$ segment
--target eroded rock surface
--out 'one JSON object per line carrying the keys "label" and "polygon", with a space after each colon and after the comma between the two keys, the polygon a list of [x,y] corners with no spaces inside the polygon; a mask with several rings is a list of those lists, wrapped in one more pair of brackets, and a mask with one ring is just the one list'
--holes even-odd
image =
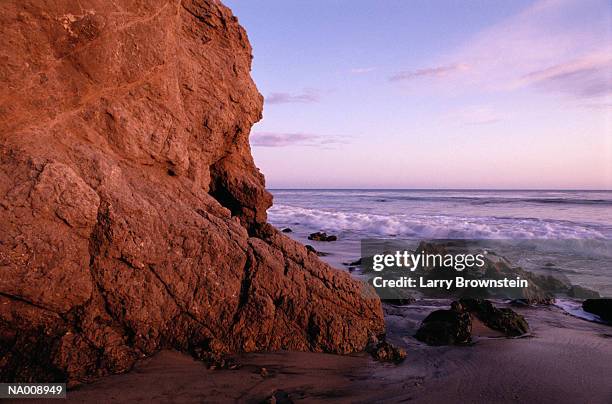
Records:
{"label": "eroded rock surface", "polygon": [[167,347],[193,352],[224,352],[286,349],[347,353],[365,348],[369,335],[384,332],[380,302],[368,288],[321,262],[315,255],[266,224],[266,209],[272,204],[262,176],[253,163],[248,142],[249,129],[262,115],[262,98],[250,77],[251,49],[245,33],[229,10],[214,0],[139,1],[55,0],[7,0],[0,4],[0,254],[0,379],[15,381],[69,380],[73,384],[101,375],[129,370],[137,359]]}

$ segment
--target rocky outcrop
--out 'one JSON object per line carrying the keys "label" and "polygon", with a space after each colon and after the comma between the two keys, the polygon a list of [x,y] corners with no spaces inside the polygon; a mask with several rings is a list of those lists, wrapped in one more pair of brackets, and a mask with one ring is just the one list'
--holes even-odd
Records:
{"label": "rocky outcrop", "polygon": [[262,115],[262,99],[250,77],[251,49],[245,33],[229,10],[215,0],[126,1],[66,0],[10,0],[1,2],[0,135],[0,379],[15,381],[69,380],[72,384],[105,374],[127,371],[136,360],[166,347],[197,353],[288,349],[345,353],[364,349],[370,335],[384,332],[380,303],[371,290],[331,267],[266,223],[266,210],[272,202],[249,151],[248,136],[251,127]]}
{"label": "rocky outcrop", "polygon": [[529,327],[524,317],[508,308],[497,308],[490,301],[481,299],[462,299],[458,301],[453,301],[450,310],[436,310],[429,314],[422,322],[416,334],[415,338],[429,345],[459,345],[466,344],[472,341],[472,316],[481,321],[486,327],[499,332],[508,337],[514,337],[523,335],[529,332]]}

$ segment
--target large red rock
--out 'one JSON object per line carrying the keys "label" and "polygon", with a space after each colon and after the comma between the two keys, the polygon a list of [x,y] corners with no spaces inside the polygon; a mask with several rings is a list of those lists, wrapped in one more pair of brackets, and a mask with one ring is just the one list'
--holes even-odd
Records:
{"label": "large red rock", "polygon": [[381,333],[384,328],[380,303],[371,290],[329,266],[266,223],[266,211],[272,200],[251,157],[248,136],[251,126],[262,117],[262,98],[250,77],[251,49],[245,32],[228,9],[214,0],[5,0],[0,3],[0,377],[1,381],[68,380],[74,384],[100,375],[128,371],[136,360],[167,346],[186,351],[226,352],[287,349],[347,353],[365,348],[369,335]]}

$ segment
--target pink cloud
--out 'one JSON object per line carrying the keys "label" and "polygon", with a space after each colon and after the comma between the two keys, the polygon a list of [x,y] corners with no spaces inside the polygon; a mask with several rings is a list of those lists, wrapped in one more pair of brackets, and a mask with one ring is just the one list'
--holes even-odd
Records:
{"label": "pink cloud", "polygon": [[561,93],[575,97],[595,97],[610,94],[610,56],[603,55],[612,55],[612,21],[608,0],[592,0],[587,8],[582,2],[563,0],[540,0],[521,12],[481,31],[456,49],[430,61],[431,67],[401,72],[391,77],[391,81],[400,82],[409,80],[417,85],[421,82],[417,78],[431,77],[436,79],[425,82],[427,92],[438,91],[442,94],[471,94],[485,92],[506,92],[526,88],[542,91]]}
{"label": "pink cloud", "polygon": [[545,90],[569,93],[579,97],[596,97],[612,94],[612,54],[596,53],[584,57],[531,72],[524,75],[521,79],[525,85],[532,85]]}
{"label": "pink cloud", "polygon": [[355,74],[364,74],[372,72],[376,70],[376,68],[372,67],[366,67],[362,68],[356,68],[350,69],[350,73]]}
{"label": "pink cloud", "polygon": [[344,143],[342,137],[329,135],[330,136],[302,133],[291,133],[269,132],[256,132],[251,134],[250,139],[251,145],[255,147],[273,147],[302,146],[327,146],[340,143]]}
{"label": "pink cloud", "polygon": [[401,81],[408,80],[425,77],[445,77],[452,73],[459,71],[465,70],[469,67],[464,64],[451,64],[449,65],[437,66],[413,70],[403,71],[398,73],[394,75],[389,78],[390,81]]}
{"label": "pink cloud", "polygon": [[268,104],[274,104],[297,103],[315,103],[320,101],[320,96],[319,92],[313,89],[310,89],[303,92],[304,93],[294,94],[283,92],[278,92],[272,93],[265,97],[265,102]]}

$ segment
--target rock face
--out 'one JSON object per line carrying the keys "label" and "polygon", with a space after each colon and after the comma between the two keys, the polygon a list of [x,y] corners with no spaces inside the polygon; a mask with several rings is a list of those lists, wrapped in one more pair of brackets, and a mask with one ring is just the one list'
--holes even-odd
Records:
{"label": "rock face", "polygon": [[365,348],[369,335],[384,332],[380,302],[368,288],[328,266],[266,223],[266,210],[272,202],[250,154],[248,135],[251,127],[262,115],[262,99],[250,77],[251,49],[245,33],[229,10],[215,0],[136,1],[124,0],[9,0],[1,2],[0,89],[0,380],[27,381],[67,380],[74,384],[96,376],[129,370],[136,360],[167,346],[186,351],[224,352],[286,349],[347,353]]}

